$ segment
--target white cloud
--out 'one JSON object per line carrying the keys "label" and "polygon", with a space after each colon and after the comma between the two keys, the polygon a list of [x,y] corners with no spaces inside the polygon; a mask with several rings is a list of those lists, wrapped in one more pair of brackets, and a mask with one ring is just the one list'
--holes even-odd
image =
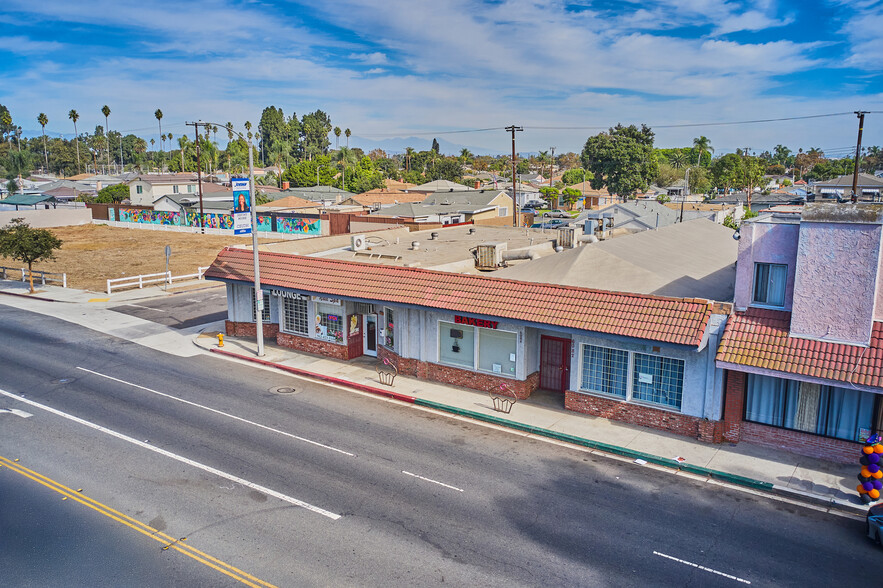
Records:
{"label": "white cloud", "polygon": [[374,52],[372,53],[363,53],[355,54],[357,53],[350,54],[349,58],[353,60],[373,65],[381,65],[389,63],[386,54],[379,52]]}

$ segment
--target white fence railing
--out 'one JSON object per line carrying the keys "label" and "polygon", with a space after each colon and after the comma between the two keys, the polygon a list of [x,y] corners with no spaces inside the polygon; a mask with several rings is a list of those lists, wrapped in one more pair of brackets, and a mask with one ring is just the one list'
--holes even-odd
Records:
{"label": "white fence railing", "polygon": [[107,280],[107,293],[111,294],[114,290],[118,290],[137,287],[142,288],[146,285],[161,283],[171,285],[175,281],[194,279],[201,280],[208,267],[199,267],[197,273],[178,276],[172,276],[170,271],[152,274],[141,275]]}
{"label": "white fence railing", "polygon": [[[39,280],[41,285],[45,285],[48,283],[54,283],[59,284],[63,287],[67,287],[66,273],[56,273],[41,271],[32,271],[35,280]],[[9,280],[29,281],[30,277],[27,268],[13,268],[0,266],[0,279]]]}

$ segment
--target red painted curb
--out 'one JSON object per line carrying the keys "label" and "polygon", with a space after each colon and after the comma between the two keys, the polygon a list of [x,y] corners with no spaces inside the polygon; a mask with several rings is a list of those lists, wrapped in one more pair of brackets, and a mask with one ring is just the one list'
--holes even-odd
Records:
{"label": "red painted curb", "polygon": [[42,297],[36,296],[29,294],[18,293],[12,292],[0,291],[0,294],[19,297],[24,298],[52,302],[56,302],[56,300]]}
{"label": "red painted curb", "polygon": [[320,374],[297,368],[291,367],[254,357],[245,356],[228,351],[216,348],[210,348],[211,352],[217,353],[268,366],[283,370],[298,375],[320,380],[331,383],[382,396],[403,402],[415,404],[416,397],[370,386],[361,384],[330,376]]}

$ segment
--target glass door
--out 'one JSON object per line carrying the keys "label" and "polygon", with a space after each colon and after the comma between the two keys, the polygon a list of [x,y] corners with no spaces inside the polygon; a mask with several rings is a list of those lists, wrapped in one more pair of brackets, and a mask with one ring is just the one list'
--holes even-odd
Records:
{"label": "glass door", "polygon": [[366,355],[377,357],[377,314],[371,314],[369,315],[364,315],[365,323],[363,345],[363,353]]}

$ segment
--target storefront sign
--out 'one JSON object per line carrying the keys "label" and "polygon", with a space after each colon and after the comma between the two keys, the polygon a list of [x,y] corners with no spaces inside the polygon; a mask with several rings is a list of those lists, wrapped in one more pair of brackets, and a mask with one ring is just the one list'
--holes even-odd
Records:
{"label": "storefront sign", "polygon": [[324,297],[322,296],[312,296],[312,301],[317,302],[334,305],[341,305],[342,303],[341,299]]}
{"label": "storefront sign", "polygon": [[298,293],[273,289],[270,290],[271,295],[283,298],[298,299],[304,299],[308,297]]}
{"label": "storefront sign", "polygon": [[455,323],[464,324],[473,326],[493,329],[497,329],[498,321],[494,321],[474,318],[457,315],[455,315],[454,320]]}

